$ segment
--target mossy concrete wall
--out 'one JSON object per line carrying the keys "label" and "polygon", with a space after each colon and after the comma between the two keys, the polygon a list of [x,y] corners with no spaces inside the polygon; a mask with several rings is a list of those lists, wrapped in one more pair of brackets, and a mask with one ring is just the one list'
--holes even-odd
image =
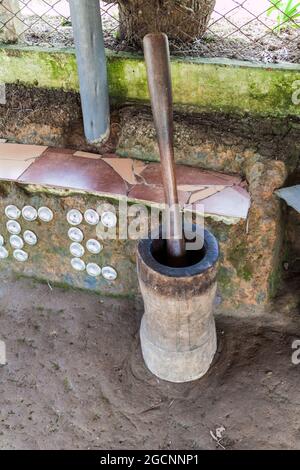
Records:
{"label": "mossy concrete wall", "polygon": [[[296,90],[297,82],[300,78],[300,66],[295,64],[267,65],[223,59],[198,59],[187,58],[172,60],[172,71],[175,107],[190,111],[198,111],[227,112],[241,114],[248,113],[265,116],[300,116],[300,105],[293,103],[292,97]],[[0,83],[20,83],[27,86],[33,86],[47,88],[55,88],[71,91],[78,91],[79,87],[75,54],[73,50],[40,49],[36,47],[2,46],[0,50]],[[143,57],[127,53],[118,53],[107,50],[109,82],[111,100],[113,104],[120,105],[131,102],[148,103],[149,99],[147,87],[146,72]]]}

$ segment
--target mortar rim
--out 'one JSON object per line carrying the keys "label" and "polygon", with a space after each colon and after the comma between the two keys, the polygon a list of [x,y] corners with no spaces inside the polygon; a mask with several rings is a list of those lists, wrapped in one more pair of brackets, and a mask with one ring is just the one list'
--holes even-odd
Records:
{"label": "mortar rim", "polygon": [[[217,239],[211,232],[204,228],[204,243],[205,255],[200,261],[190,266],[184,267],[172,267],[159,263],[152,254],[152,247],[154,240],[148,238],[140,240],[138,247],[138,252],[140,257],[147,267],[161,275],[174,278],[184,278],[193,277],[204,273],[215,266],[219,258],[219,245]],[[198,227],[193,223],[193,230]]]}

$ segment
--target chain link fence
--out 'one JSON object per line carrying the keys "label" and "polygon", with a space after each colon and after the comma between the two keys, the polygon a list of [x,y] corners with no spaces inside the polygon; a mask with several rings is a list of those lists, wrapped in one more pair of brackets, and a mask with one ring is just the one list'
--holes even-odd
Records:
{"label": "chain link fence", "polygon": [[[140,35],[154,29],[166,29],[171,39],[171,47],[173,55],[200,57],[224,57],[245,60],[256,60],[268,63],[275,62],[289,62],[300,63],[300,2],[296,0],[207,0],[168,0],[163,2],[156,0],[108,0],[99,2],[102,16],[105,43],[106,47],[117,51],[124,50],[135,51],[141,48],[140,42],[128,32],[126,36],[126,29],[133,31],[138,30]],[[0,42],[17,42],[33,46],[50,47],[73,47],[72,27],[70,17],[69,4],[68,0],[0,0]],[[214,10],[206,12],[204,35],[200,34],[200,12],[205,6]],[[165,14],[153,8],[158,3],[167,5]]]}

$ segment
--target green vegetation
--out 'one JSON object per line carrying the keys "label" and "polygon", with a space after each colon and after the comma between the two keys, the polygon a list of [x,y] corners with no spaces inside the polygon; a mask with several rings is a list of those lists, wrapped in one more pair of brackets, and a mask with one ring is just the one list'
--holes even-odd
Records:
{"label": "green vegetation", "polygon": [[267,12],[268,16],[276,15],[276,26],[274,29],[279,32],[282,30],[290,28],[300,28],[300,24],[299,20],[300,16],[300,2],[297,0],[271,0],[272,7],[269,8]]}

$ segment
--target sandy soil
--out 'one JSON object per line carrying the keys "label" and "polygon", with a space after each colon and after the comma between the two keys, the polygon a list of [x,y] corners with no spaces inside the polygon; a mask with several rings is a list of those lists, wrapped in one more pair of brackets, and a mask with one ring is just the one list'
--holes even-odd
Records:
{"label": "sandy soil", "polygon": [[[6,341],[8,365],[0,368],[0,449],[178,449],[297,449],[300,443],[300,426],[297,411],[299,405],[300,367],[291,363],[292,342],[299,334],[299,312],[283,323],[271,321],[277,316],[274,312],[263,321],[253,318],[246,322],[235,319],[217,318],[219,350],[213,367],[205,378],[189,384],[175,385],[158,380],[147,371],[142,361],[138,337],[139,324],[142,312],[141,301],[102,298],[98,296],[39,284],[34,281],[1,279],[0,288],[0,339]],[[222,437],[217,443],[212,435],[220,428]]]}

